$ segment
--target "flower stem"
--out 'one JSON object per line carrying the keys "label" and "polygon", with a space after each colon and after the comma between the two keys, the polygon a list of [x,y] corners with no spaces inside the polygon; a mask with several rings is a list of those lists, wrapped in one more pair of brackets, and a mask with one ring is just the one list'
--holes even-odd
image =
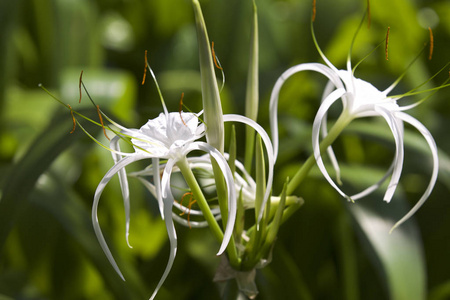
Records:
{"label": "flower stem", "polygon": [[[208,224],[210,229],[215,237],[219,242],[222,242],[224,236],[223,232],[214,216],[211,211],[206,199],[190,167],[186,157],[184,157],[177,162],[177,166],[178,166],[182,174],[193,194],[196,200],[198,205],[202,212],[204,217]],[[235,244],[233,236],[232,236],[229,243],[227,248],[227,252],[229,257],[230,263],[233,267],[238,267],[240,263],[237,254]]]}
{"label": "flower stem", "polygon": [[184,157],[177,162],[177,166],[178,166],[182,174],[193,194],[195,199],[203,214],[203,215],[215,237],[221,242],[223,238],[223,232],[213,215],[201,189],[192,171],[186,158]]}
{"label": "flower stem", "polygon": [[[328,147],[334,142],[347,125],[351,122],[352,118],[344,111],[340,116],[336,122],[328,133],[328,135],[324,138],[320,144],[320,153],[325,152]],[[299,186],[309,173],[317,161],[312,153],[310,156],[300,168],[290,181],[287,187],[286,195],[291,195],[295,189]]]}

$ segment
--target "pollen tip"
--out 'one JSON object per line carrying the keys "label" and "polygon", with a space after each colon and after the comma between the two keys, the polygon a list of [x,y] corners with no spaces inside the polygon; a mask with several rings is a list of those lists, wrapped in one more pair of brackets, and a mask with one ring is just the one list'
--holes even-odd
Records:
{"label": "pollen tip", "polygon": [[312,22],[314,22],[316,17],[316,0],[313,0],[312,15]]}
{"label": "pollen tip", "polygon": [[432,58],[434,47],[434,39],[431,27],[428,27],[430,39],[429,55],[428,59],[431,60]]}
{"label": "pollen tip", "polygon": [[145,60],[145,64],[144,69],[143,79],[141,85],[144,85],[146,77],[146,73],[148,65],[147,54],[147,50],[145,50],[144,56]]}
{"label": "pollen tip", "polygon": [[214,46],[214,41],[212,41],[211,44],[211,50],[213,58],[214,63],[217,68],[221,70],[223,70],[223,68],[219,65],[217,61],[217,57],[215,53]]}

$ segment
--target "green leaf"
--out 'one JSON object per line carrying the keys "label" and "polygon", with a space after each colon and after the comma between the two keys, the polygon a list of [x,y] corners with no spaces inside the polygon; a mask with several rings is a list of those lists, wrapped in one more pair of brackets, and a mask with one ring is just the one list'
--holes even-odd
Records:
{"label": "green leaf", "polygon": [[[426,292],[426,270],[422,242],[417,225],[412,218],[389,234],[392,227],[398,220],[408,212],[408,208],[400,187],[398,187],[394,198],[390,203],[385,203],[381,200],[383,196],[383,187],[375,193],[354,203],[347,203],[346,205],[356,222],[361,240],[372,249],[375,265],[381,264],[381,274],[392,300],[411,299],[424,299]],[[350,181],[359,190],[372,184],[382,177],[381,173],[365,168],[358,168],[352,167],[351,171],[342,166],[344,179]]]}
{"label": "green leaf", "polygon": [[[72,120],[67,112],[58,115],[51,121],[49,125],[30,147],[28,151],[19,162],[14,165],[4,184],[2,197],[0,203],[0,249],[2,249],[8,235],[14,224],[16,218],[25,202],[28,201],[28,197],[38,179],[47,169],[58,155],[85,135],[82,130],[75,130],[73,134],[68,134],[72,128]],[[80,111],[93,119],[97,117],[97,111]],[[97,132],[101,129],[89,123],[86,127],[91,132]]]}
{"label": "green leaf", "polygon": [[[120,259],[120,256],[115,255],[115,259],[122,270],[127,281],[123,282],[120,277],[116,274],[103,252],[93,231],[91,217],[91,212],[86,207],[82,201],[72,189],[54,176],[46,176],[45,184],[40,184],[37,189],[34,189],[30,197],[30,203],[34,206],[38,206],[49,212],[61,225],[64,229],[81,247],[83,251],[89,258],[99,272],[108,287],[109,291],[113,293],[117,299],[138,299],[146,294],[139,275],[133,266],[125,260]],[[114,254],[114,246],[110,244],[110,247]]]}

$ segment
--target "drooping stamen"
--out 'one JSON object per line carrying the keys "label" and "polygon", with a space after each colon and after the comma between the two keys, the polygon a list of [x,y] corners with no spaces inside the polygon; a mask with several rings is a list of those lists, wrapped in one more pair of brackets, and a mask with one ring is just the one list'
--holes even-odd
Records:
{"label": "drooping stamen", "polygon": [[369,29],[371,24],[371,20],[370,5],[370,0],[367,0],[367,9],[368,23],[368,27]]}
{"label": "drooping stamen", "polygon": [[73,123],[73,127],[71,131],[70,132],[71,135],[75,130],[76,128],[76,119],[75,119],[72,107],[68,104],[67,104],[70,110],[71,115],[72,117]]}
{"label": "drooping stamen", "polygon": [[390,27],[388,27],[386,35],[385,50],[385,59],[388,60],[388,53],[389,37]]}
{"label": "drooping stamen", "polygon": [[163,99],[162,93],[155,75],[152,69],[148,63],[147,56],[147,51],[145,51],[145,57],[146,65],[146,69],[148,69],[157,89],[158,94],[160,98],[161,103],[163,107],[164,113],[167,117],[169,114],[167,108],[165,104],[164,97]]}
{"label": "drooping stamen", "polygon": [[[194,198],[193,200],[193,193],[191,192],[186,192],[182,197],[179,203],[182,207],[183,206],[182,203],[185,197],[189,196],[189,200],[187,208],[188,208],[188,213],[187,220],[189,228],[191,229],[190,220],[190,213],[192,208],[193,207],[191,206],[197,202]],[[186,211],[182,211],[179,215],[181,216],[185,215]]]}
{"label": "drooping stamen", "polygon": [[313,0],[312,15],[312,22],[316,21],[315,20],[316,14],[316,0]]}
{"label": "drooping stamen", "polygon": [[220,92],[221,92],[224,86],[225,82],[225,74],[223,68],[222,68],[219,60],[216,54],[215,55],[214,46],[214,41],[212,41],[211,46],[211,50],[213,58],[214,63],[216,67],[220,70],[221,70],[222,76],[222,86],[220,88]]}
{"label": "drooping stamen", "polygon": [[433,51],[434,47],[434,40],[432,31],[431,27],[428,27],[430,38],[429,56],[428,59],[431,60],[432,58]]}
{"label": "drooping stamen", "polygon": [[144,85],[146,77],[147,67],[148,67],[147,56],[147,50],[145,50],[145,63],[144,72],[143,76],[142,85]]}
{"label": "drooping stamen", "polygon": [[[130,153],[121,152],[111,148],[104,145],[87,131],[80,123],[76,120],[75,115],[84,119],[93,124],[99,126],[103,126],[103,130],[107,129],[115,134],[120,136],[125,142],[133,146],[138,148],[143,151],[152,154],[145,149],[132,144],[129,138],[135,138],[139,140],[143,140],[138,138],[131,136],[125,133],[118,132],[118,131],[112,128],[107,124],[99,123],[80,113],[73,109],[70,105],[63,102],[55,96],[47,89],[40,83],[37,85],[42,89],[51,97],[59,103],[69,109],[71,113],[74,123],[74,127],[76,123],[82,131],[91,139],[100,146],[105,149],[111,152],[119,154],[125,156],[133,154]],[[97,112],[99,113],[114,125],[123,130],[127,129],[122,126],[111,119],[98,108],[97,107]],[[95,107],[96,105],[92,99],[83,82],[81,80],[81,83],[88,97]],[[72,129],[71,133],[74,131]]]}
{"label": "drooping stamen", "polygon": [[79,103],[81,103],[82,96],[82,92],[81,88],[82,84],[82,81],[83,69],[80,74],[79,81],[79,95],[80,95],[79,99]]}
{"label": "drooping stamen", "polygon": [[182,122],[186,127],[187,125],[183,119],[182,116],[183,100],[184,96],[184,92],[182,92],[179,105],[179,112],[180,118]]}
{"label": "drooping stamen", "polygon": [[105,127],[103,121],[102,115],[100,110],[99,105],[96,105],[97,111],[99,118],[103,131],[104,134],[107,139],[109,140],[111,139],[107,136]]}
{"label": "drooping stamen", "polygon": [[214,46],[214,41],[212,41],[211,47],[213,59],[215,65],[218,69],[223,70],[223,68],[222,67],[218,65],[217,60],[217,56],[215,55]]}

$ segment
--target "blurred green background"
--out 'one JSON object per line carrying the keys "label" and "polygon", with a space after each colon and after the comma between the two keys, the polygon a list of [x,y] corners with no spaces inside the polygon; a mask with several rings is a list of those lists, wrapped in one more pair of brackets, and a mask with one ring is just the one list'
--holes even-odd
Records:
{"label": "blurred green background", "polygon": [[[122,282],[108,262],[93,233],[90,216],[93,194],[104,173],[113,165],[110,154],[90,140],[78,127],[73,135],[71,114],[37,86],[40,82],[64,102],[95,119],[98,115],[85,96],[79,105],[78,80],[81,69],[87,89],[100,107],[124,126],[137,128],[161,112],[161,106],[154,84],[149,81],[141,87],[145,49],[170,111],[177,111],[181,93],[185,92],[184,103],[195,112],[201,110],[201,102],[196,33],[190,0],[1,0],[0,8],[0,299],[145,299],[150,296],[165,268],[169,248],[164,224],[159,217],[155,200],[137,181],[131,180],[132,214],[130,239],[133,249],[127,248],[124,237],[124,214],[118,181],[111,182],[102,197],[99,214],[104,232],[127,281]],[[401,185],[390,205],[382,202],[382,190],[354,204],[347,203],[330,187],[316,169],[296,193],[307,202],[281,229],[273,251],[273,262],[256,274],[260,299],[450,299],[450,205],[449,200],[450,170],[448,129],[450,125],[449,89],[444,89],[410,112],[431,130],[440,150],[440,177],[432,195],[411,221],[389,236],[389,229],[420,197],[427,185],[431,171],[430,155],[425,142],[419,134],[407,127],[405,142],[405,162]],[[360,61],[382,41],[390,25],[389,60],[385,60],[384,46],[380,47],[357,68],[356,76],[371,82],[380,89],[386,88],[403,72],[429,39],[428,26],[434,31],[434,52],[432,61],[428,60],[427,49],[409,69],[394,94],[409,91],[435,74],[450,60],[450,5],[448,1],[378,0],[371,3],[371,27],[363,26],[353,50],[353,63]],[[269,132],[268,103],[272,86],[285,69],[299,63],[322,62],[312,41],[310,30],[311,0],[257,0],[260,36],[260,124]],[[226,75],[226,84],[221,94],[225,113],[243,113],[251,20],[251,0],[206,0],[201,2],[209,34]],[[311,152],[311,127],[326,80],[316,73],[302,73],[288,80],[280,95],[279,112],[281,142],[273,194],[278,194],[287,176],[291,176]],[[219,288],[212,280],[220,259],[215,256],[218,246],[207,229],[190,229],[178,226],[179,246],[175,264],[157,299],[220,299]],[[393,156],[394,143],[388,128],[380,119],[356,121],[334,145],[342,165],[345,190],[355,192],[377,181],[388,167]],[[320,45],[331,62],[343,69],[351,40],[365,9],[366,2],[359,0],[318,0],[315,32]],[[427,87],[438,86],[449,77],[447,69],[428,83]],[[106,143],[99,128],[87,128]],[[243,136],[244,129],[238,127],[238,135]],[[139,169],[145,165],[136,165],[128,169]],[[402,101],[418,101],[420,97]]]}

